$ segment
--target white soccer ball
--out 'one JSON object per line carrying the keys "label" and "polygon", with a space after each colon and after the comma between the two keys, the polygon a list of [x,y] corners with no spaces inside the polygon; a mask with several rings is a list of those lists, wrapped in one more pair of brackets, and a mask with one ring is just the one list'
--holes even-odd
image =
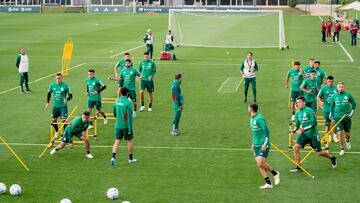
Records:
{"label": "white soccer ball", "polygon": [[0,194],[2,194],[6,192],[6,188],[7,189],[5,184],[4,183],[0,183]]}
{"label": "white soccer ball", "polygon": [[130,203],[130,201],[122,201],[122,203]]}
{"label": "white soccer ball", "polygon": [[16,196],[20,195],[22,191],[21,187],[19,186],[21,185],[15,184],[14,184],[10,186],[9,190],[11,195]]}
{"label": "white soccer ball", "polygon": [[118,199],[119,195],[119,193],[118,189],[114,188],[109,188],[111,189],[108,189],[107,193],[107,197],[112,200]]}
{"label": "white soccer ball", "polygon": [[72,203],[70,199],[65,198],[61,200],[60,203]]}

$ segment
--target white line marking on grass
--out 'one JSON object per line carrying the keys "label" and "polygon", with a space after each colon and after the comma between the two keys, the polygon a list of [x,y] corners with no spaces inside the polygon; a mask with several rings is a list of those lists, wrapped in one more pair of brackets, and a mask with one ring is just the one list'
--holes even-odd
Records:
{"label": "white line marking on grass", "polygon": [[[31,84],[37,82],[50,77],[55,75],[59,72],[54,73],[43,77],[42,77],[28,83]],[[19,88],[19,86],[13,88],[0,92],[0,95],[5,93],[10,92],[14,90]],[[76,68],[84,65],[88,63],[82,63],[80,64],[79,64],[75,66],[69,68],[68,70],[74,69]]]}
{"label": "white line marking on grass", "polygon": [[141,44],[143,45],[140,45],[136,47],[126,50],[114,55],[110,56],[110,58],[113,58],[119,55],[123,54],[127,52],[133,51],[142,47],[146,45],[145,44]]}
{"label": "white line marking on grass", "polygon": [[242,78],[242,79],[239,83],[235,91],[236,93],[243,82],[244,80],[244,78]]}
{"label": "white line marking on grass", "polygon": [[[219,88],[218,91],[220,93],[232,93],[237,92],[237,91],[243,80],[243,77],[239,83],[239,77],[228,77],[222,84]],[[226,87],[226,88],[223,87],[227,86]]]}
{"label": "white line marking on grass", "polygon": [[[18,43],[65,43],[64,41],[50,40],[17,40],[13,40],[9,39],[9,40],[0,39],[0,42]],[[139,44],[139,42],[133,41],[135,42],[121,41],[74,41],[74,43],[83,43],[100,44]]]}
{"label": "white line marking on grass", "polygon": [[[350,60],[351,62],[355,62],[354,61],[352,57],[349,53],[341,43],[340,40],[338,43],[343,50]],[[320,15],[319,18],[322,22],[323,20],[321,16]],[[333,36],[333,33],[332,34]]]}
{"label": "white line marking on grass", "polygon": [[228,81],[230,78],[229,77],[227,78],[226,79],[219,88],[218,91],[219,93],[223,87]]}

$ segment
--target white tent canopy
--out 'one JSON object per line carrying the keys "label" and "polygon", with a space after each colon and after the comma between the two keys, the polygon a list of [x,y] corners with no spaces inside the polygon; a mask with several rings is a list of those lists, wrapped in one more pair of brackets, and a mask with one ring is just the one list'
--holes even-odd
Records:
{"label": "white tent canopy", "polygon": [[338,9],[346,10],[353,9],[360,11],[360,2],[358,1],[354,1],[356,2],[353,2],[344,6]]}

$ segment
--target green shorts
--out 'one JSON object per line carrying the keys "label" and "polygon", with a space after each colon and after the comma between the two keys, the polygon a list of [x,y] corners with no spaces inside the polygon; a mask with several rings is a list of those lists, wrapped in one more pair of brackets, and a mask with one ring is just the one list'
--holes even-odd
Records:
{"label": "green shorts", "polygon": [[148,92],[154,92],[154,82],[152,80],[150,81],[141,80],[141,90],[143,90],[147,89]]}
{"label": "green shorts", "polygon": [[306,106],[310,108],[316,113],[317,111],[317,104],[316,100],[311,102],[306,102]]}
{"label": "green shorts", "polygon": [[292,102],[296,102],[296,99],[300,96],[302,96],[302,92],[300,91],[291,91],[291,95],[290,100]]}
{"label": "green shorts", "polygon": [[118,83],[118,87],[123,87],[124,83],[124,80],[119,80]]}
{"label": "green shorts", "polygon": [[166,44],[165,47],[165,51],[169,51],[174,50],[174,46],[171,44]]}
{"label": "green shorts", "polygon": [[[347,117],[346,117],[337,125],[336,130],[338,131],[340,131],[344,130],[346,132],[350,132],[351,128],[351,119]],[[336,124],[341,118],[342,117],[335,117],[334,120]]]}
{"label": "green shorts", "polygon": [[330,123],[330,117],[329,119],[330,111],[324,111],[323,114],[324,118],[326,123]]}
{"label": "green shorts", "polygon": [[129,90],[129,98],[132,100],[130,101],[136,102],[136,91],[134,90]]}
{"label": "green shorts", "polygon": [[319,135],[314,136],[312,137],[308,137],[302,134],[298,137],[298,138],[296,142],[298,144],[303,148],[307,145],[305,144],[310,144],[311,147],[317,152],[323,151],[322,150],[320,142],[320,138]]}
{"label": "green shorts", "polygon": [[254,158],[258,157],[256,156],[260,156],[266,158],[267,158],[270,150],[270,146],[268,145],[266,150],[264,153],[261,148],[263,147],[254,147]]}
{"label": "green shorts", "polygon": [[74,136],[78,137],[81,141],[82,134],[86,132],[74,133],[72,133],[65,129],[65,131],[62,137],[61,141],[67,143],[73,143],[72,138]]}
{"label": "green shorts", "polygon": [[115,129],[115,139],[119,140],[123,140],[123,139],[127,141],[131,141],[133,138],[133,134],[131,133],[130,135],[128,134],[129,132],[128,128],[124,129]]}
{"label": "green shorts", "polygon": [[52,118],[57,118],[61,116],[64,120],[65,119],[68,117],[68,110],[67,106],[63,106],[61,107],[53,107],[52,114],[52,116],[51,114]]}
{"label": "green shorts", "polygon": [[95,105],[96,107],[97,110],[101,110],[102,106],[102,105],[101,101],[96,101],[88,100],[88,108],[92,108],[90,109],[94,108]]}

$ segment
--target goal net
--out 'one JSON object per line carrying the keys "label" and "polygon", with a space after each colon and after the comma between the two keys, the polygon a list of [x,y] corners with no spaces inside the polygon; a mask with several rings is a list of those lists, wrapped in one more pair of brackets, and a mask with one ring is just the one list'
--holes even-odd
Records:
{"label": "goal net", "polygon": [[284,48],[286,47],[285,38],[283,16],[283,12],[280,10],[196,10],[174,9],[169,9],[169,28],[173,33],[176,43],[183,46],[211,47],[228,48],[271,48],[275,47]]}

